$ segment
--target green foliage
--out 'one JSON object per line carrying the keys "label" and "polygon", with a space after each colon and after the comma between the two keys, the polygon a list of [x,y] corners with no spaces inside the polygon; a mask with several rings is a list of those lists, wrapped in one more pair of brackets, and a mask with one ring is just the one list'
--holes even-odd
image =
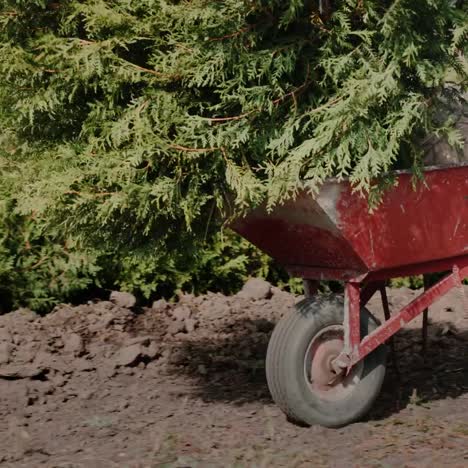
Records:
{"label": "green foliage", "polygon": [[[0,88],[1,182],[4,192],[0,252],[2,285],[17,302],[40,304],[71,294],[94,282],[136,290],[147,296],[159,290],[184,288],[199,290],[236,284],[251,270],[266,268],[270,263],[238,239],[226,244],[219,232],[223,219],[265,201],[271,206],[294,194],[304,185],[313,192],[327,176],[350,177],[357,190],[368,193],[374,180],[393,167],[422,165],[417,142],[423,134],[449,132],[445,125],[432,119],[449,72],[463,89],[467,76],[461,60],[468,36],[466,3],[449,0],[336,0],[332,14],[319,14],[318,1],[238,0],[214,1],[130,0],[0,0]],[[28,238],[32,248],[23,247]]]}
{"label": "green foliage", "polygon": [[210,242],[199,242],[194,252],[187,252],[156,250],[150,250],[144,255],[140,251],[127,253],[123,256],[118,250],[109,262],[114,272],[114,276],[106,275],[107,281],[125,290],[138,291],[147,299],[156,293],[170,298],[174,293],[183,291],[199,294],[209,290],[215,292],[233,292],[239,289],[249,276],[263,276],[277,283],[279,279],[286,280],[286,274],[274,264],[271,259],[247,242],[230,231],[214,234]]}
{"label": "green foliage", "polygon": [[396,278],[392,280],[391,279],[390,285],[393,287],[398,287],[396,288],[405,287],[412,289],[420,289],[424,287],[423,277],[421,276],[413,276],[415,277]]}

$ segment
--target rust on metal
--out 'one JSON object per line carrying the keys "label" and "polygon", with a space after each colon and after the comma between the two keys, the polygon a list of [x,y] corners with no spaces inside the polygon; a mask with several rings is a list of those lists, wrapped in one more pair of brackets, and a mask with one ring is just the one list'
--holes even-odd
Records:
{"label": "rust on metal", "polygon": [[[380,326],[369,335],[363,339],[358,348],[358,352],[352,356],[352,364],[354,364],[362,359],[390,338],[404,326],[452,289],[459,286],[459,278],[452,273],[441,280],[422,294]],[[460,276],[464,278],[468,277],[468,258],[464,267],[460,271]]]}
{"label": "rust on metal", "polygon": [[343,323],[344,331],[344,345],[341,353],[331,362],[331,366],[337,374],[341,373],[345,368],[348,376],[354,363],[352,357],[357,356],[359,345],[361,340],[360,331],[360,284],[352,282],[347,282],[345,290],[344,313],[344,319]]}

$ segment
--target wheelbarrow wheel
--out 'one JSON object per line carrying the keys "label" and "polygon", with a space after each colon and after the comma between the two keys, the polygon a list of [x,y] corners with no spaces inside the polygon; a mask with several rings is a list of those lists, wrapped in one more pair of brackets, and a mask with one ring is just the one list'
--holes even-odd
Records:
{"label": "wheelbarrow wheel", "polygon": [[[385,374],[386,348],[383,344],[351,369],[350,373],[338,375],[333,371],[330,363],[342,351],[344,343],[343,321],[344,315],[344,301],[341,297],[327,298],[317,297],[305,299],[297,305],[295,312],[281,320],[276,326],[268,347],[266,363],[266,370],[268,385],[274,401],[292,421],[309,425],[318,424],[328,427],[339,427],[357,421],[368,411],[379,394]],[[361,337],[365,336],[377,327],[378,323],[364,307],[361,311]]]}

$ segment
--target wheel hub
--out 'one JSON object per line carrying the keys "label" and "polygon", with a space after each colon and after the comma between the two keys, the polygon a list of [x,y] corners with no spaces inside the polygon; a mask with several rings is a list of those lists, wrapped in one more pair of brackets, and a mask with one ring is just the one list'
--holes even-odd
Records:
{"label": "wheel hub", "polygon": [[333,368],[332,363],[334,359],[339,356],[343,348],[344,343],[342,339],[336,338],[325,341],[321,341],[318,345],[313,356],[311,364],[311,376],[313,376],[313,385],[318,387],[319,389],[326,390],[330,387],[335,385],[342,380],[344,373],[337,373]]}
{"label": "wheel hub", "polygon": [[312,392],[317,394],[322,398],[330,400],[338,400],[344,397],[347,393],[351,391],[354,385],[360,378],[363,366],[359,363],[353,367],[348,374],[345,369],[338,368],[334,364],[336,360],[342,352],[344,347],[344,335],[342,326],[329,326],[323,330],[314,337],[310,344],[305,357],[305,371],[308,384]]}

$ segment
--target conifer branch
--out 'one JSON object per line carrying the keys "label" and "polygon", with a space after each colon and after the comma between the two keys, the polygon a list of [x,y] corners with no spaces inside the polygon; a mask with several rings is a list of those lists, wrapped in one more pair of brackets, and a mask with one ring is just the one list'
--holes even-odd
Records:
{"label": "conifer branch", "polygon": [[49,256],[45,256],[40,259],[34,264],[24,269],[25,270],[32,270],[36,269],[47,261],[50,257]]}
{"label": "conifer branch", "polygon": [[221,41],[234,38],[246,33],[253,29],[255,27],[254,25],[250,25],[250,26],[243,28],[240,30],[233,33],[229,34],[219,37],[210,38],[207,40],[211,42],[216,41]]}
{"label": "conifer branch", "polygon": [[74,190],[69,190],[65,192],[64,191],[64,195],[71,195],[86,196],[90,196],[94,198],[98,198],[103,197],[110,196],[115,194],[115,192],[107,192],[87,193],[83,192]]}
{"label": "conifer branch", "polygon": [[151,74],[160,78],[163,78],[171,80],[178,80],[180,79],[180,75],[176,74],[168,74],[147,68],[144,67],[123,59],[121,59],[123,63],[127,64],[136,69],[142,72]]}
{"label": "conifer branch", "polygon": [[97,43],[94,41],[87,40],[79,38],[78,37],[78,42],[82,45],[93,45]]}
{"label": "conifer branch", "polygon": [[212,122],[217,123],[227,122],[241,120],[255,113],[260,112],[261,109],[255,109],[253,110],[252,110],[236,116],[224,117],[220,117],[208,118],[202,117],[202,119]]}
{"label": "conifer branch", "polygon": [[[297,95],[304,91],[310,84],[312,82],[309,80],[310,72],[310,65],[308,65],[307,70],[306,78],[303,84],[292,91],[288,93],[283,96],[272,101],[272,105],[277,105],[289,98],[293,99],[296,106],[298,105],[296,99]],[[228,117],[202,118],[214,123],[219,123],[232,121],[241,120],[251,115],[262,111],[262,108],[258,108],[236,116]]]}
{"label": "conifer branch", "polygon": [[201,148],[193,148],[187,147],[180,145],[174,144],[170,144],[169,147],[180,151],[189,152],[201,153],[208,152],[212,152],[217,150],[221,149],[217,147]]}

